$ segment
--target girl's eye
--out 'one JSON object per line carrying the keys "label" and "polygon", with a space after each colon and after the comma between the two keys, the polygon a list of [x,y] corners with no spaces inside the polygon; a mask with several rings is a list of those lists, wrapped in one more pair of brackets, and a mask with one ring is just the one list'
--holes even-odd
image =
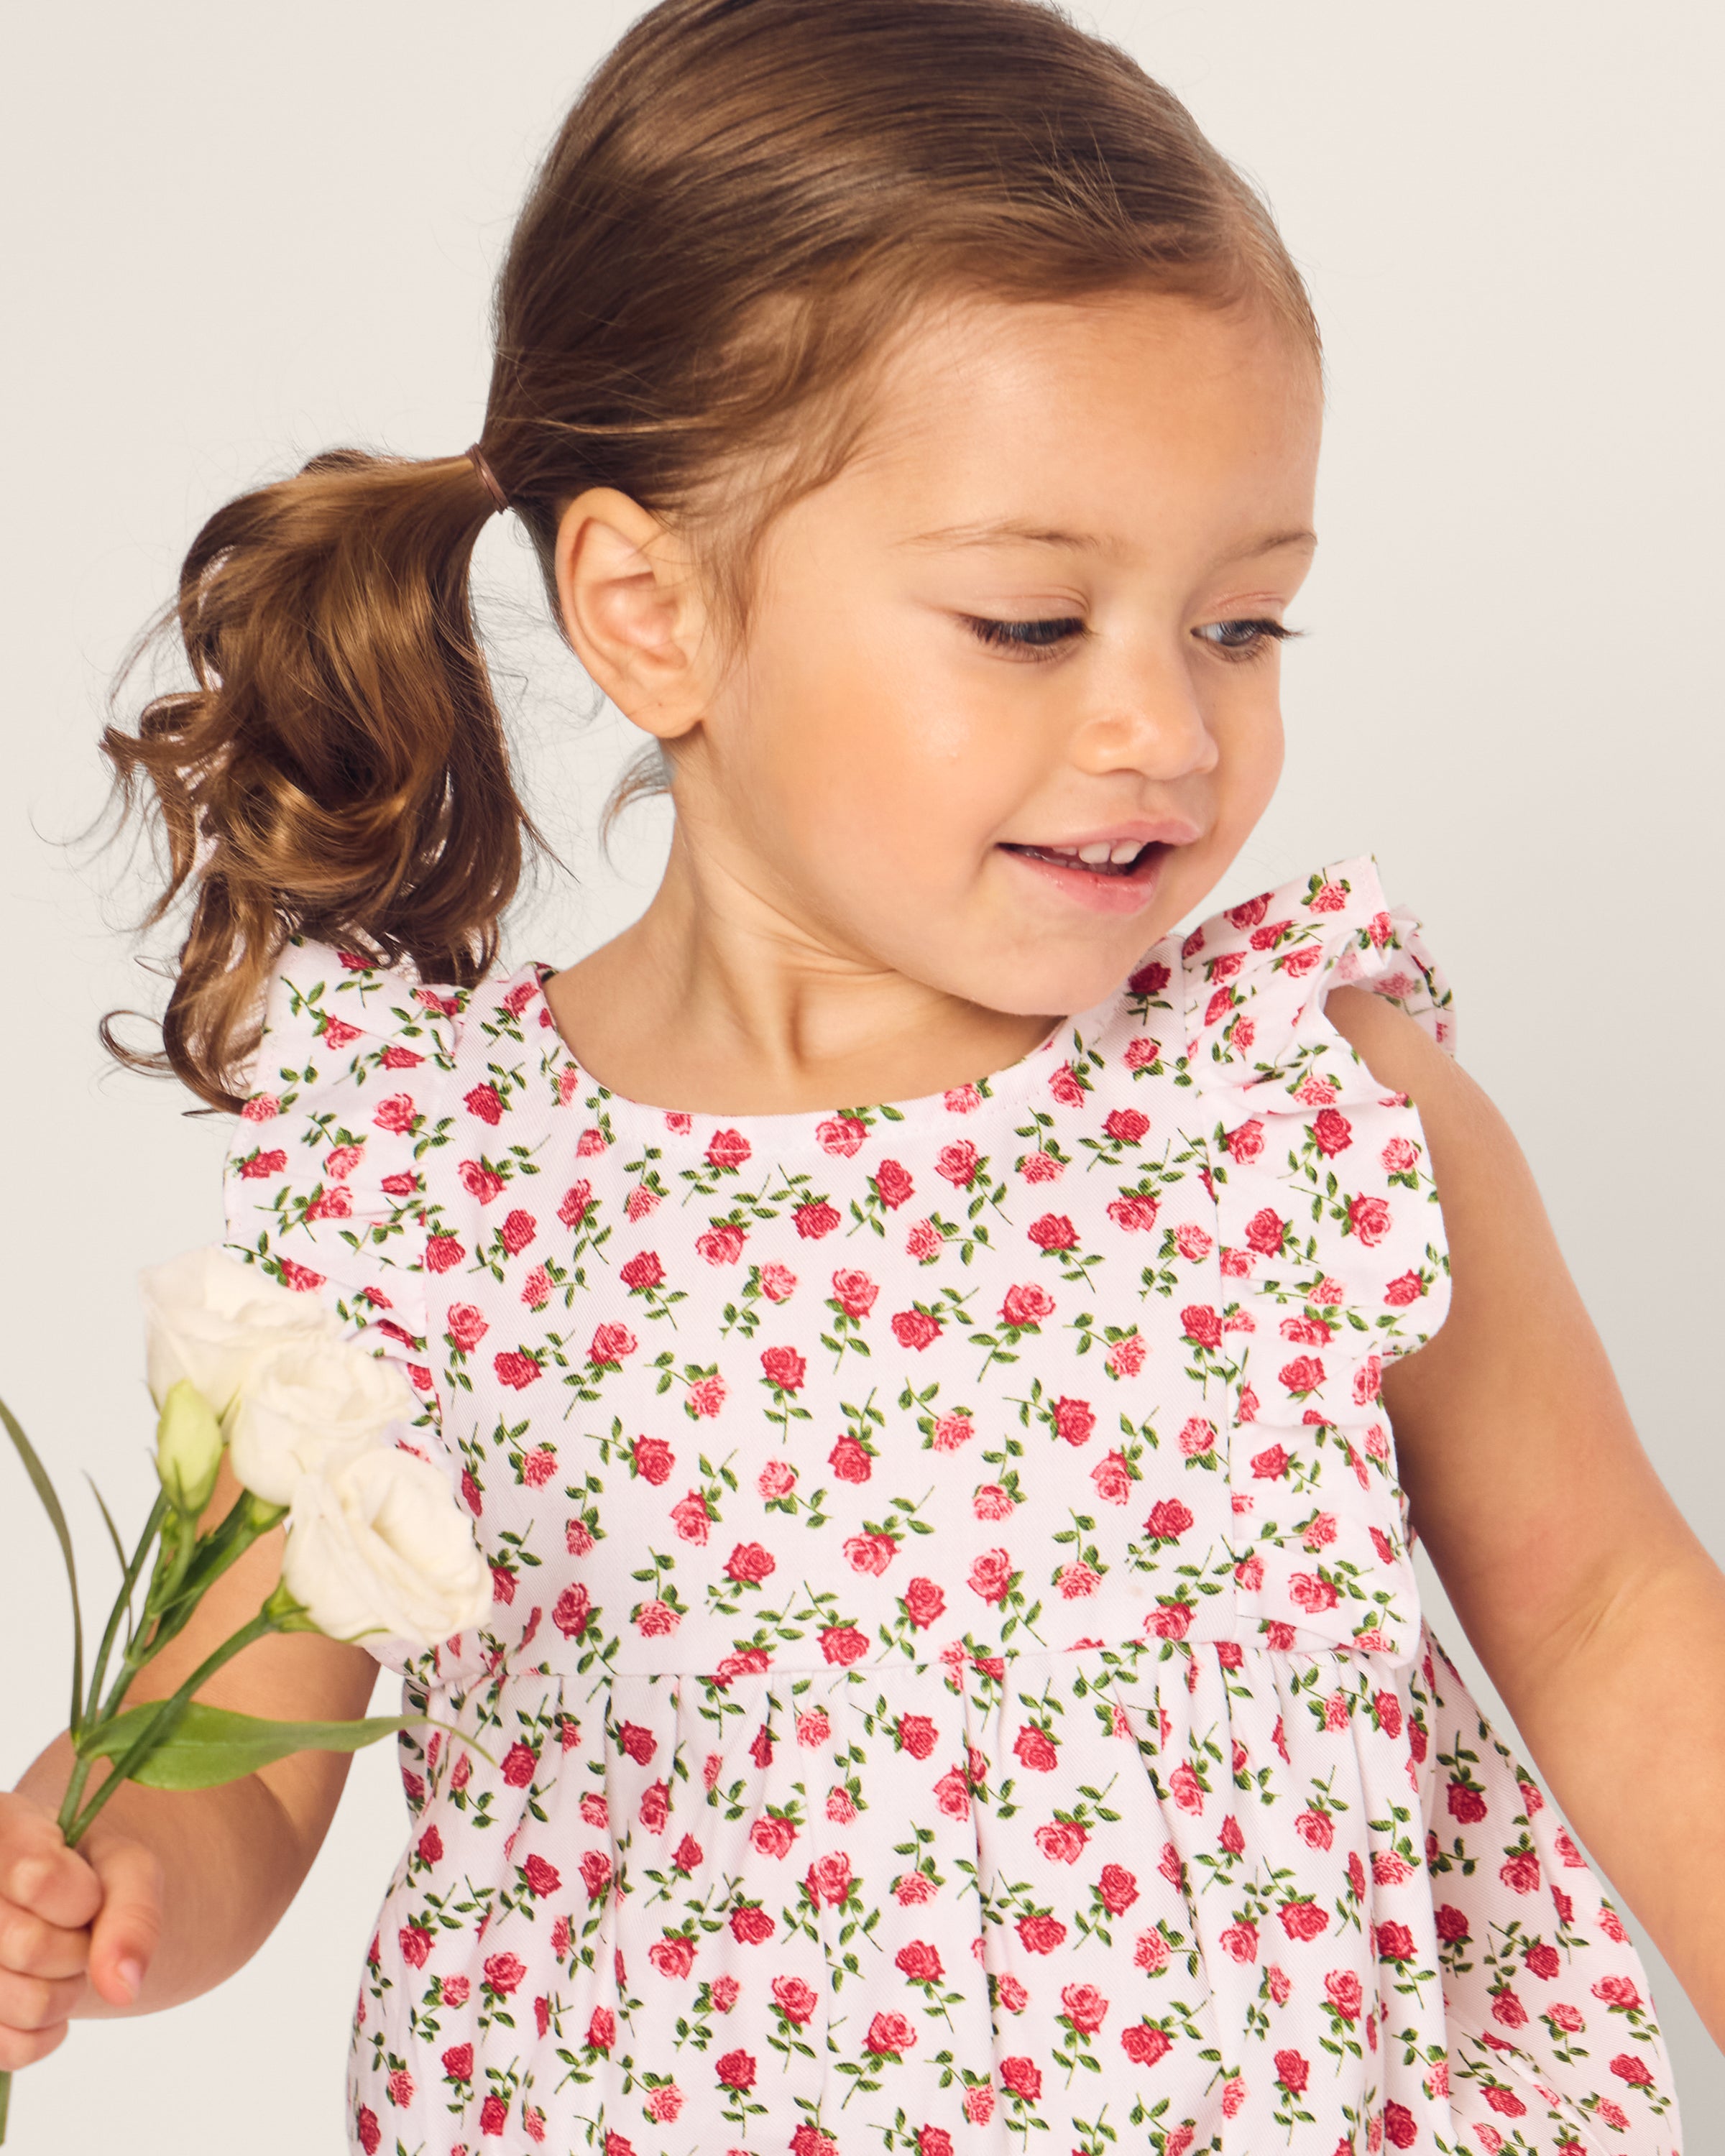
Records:
{"label": "girl's eye", "polygon": [[1280,642],[1301,634],[1271,618],[1224,620],[1204,624],[1193,632],[1221,657],[1233,663],[1260,656]]}
{"label": "girl's eye", "polygon": [[1023,652],[1034,658],[1052,651],[1071,638],[1089,634],[1081,618],[1022,620],[1001,620],[974,617],[963,617],[968,627],[982,643],[991,648]]}

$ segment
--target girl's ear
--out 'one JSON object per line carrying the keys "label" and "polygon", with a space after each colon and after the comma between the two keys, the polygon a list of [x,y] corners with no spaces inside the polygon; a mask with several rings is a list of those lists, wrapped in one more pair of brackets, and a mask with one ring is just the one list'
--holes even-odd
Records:
{"label": "girl's ear", "polygon": [[555,548],[556,582],[563,628],[575,654],[601,690],[634,723],[664,742],[688,732],[703,715],[709,688],[702,660],[708,646],[706,613],[689,553],[666,525],[629,496],[612,487],[593,487],[574,497],[561,515]]}

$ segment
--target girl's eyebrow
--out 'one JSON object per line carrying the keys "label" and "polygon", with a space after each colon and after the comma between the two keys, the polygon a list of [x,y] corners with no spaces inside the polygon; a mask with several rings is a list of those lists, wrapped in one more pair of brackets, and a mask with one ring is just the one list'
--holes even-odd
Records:
{"label": "girl's eyebrow", "polygon": [[[1009,543],[1030,543],[1116,557],[1127,551],[1117,540],[1096,535],[1039,526],[1023,520],[1006,519],[984,524],[956,525],[906,536],[896,544],[931,549],[978,547]],[[1240,548],[1228,557],[1234,560],[1253,559],[1286,547],[1297,546],[1310,550],[1317,546],[1316,534],[1304,526],[1271,533]]]}

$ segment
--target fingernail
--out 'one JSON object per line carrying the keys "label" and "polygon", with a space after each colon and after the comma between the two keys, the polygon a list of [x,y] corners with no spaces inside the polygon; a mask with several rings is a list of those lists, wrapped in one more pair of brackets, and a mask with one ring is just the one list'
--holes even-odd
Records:
{"label": "fingernail", "polygon": [[126,1990],[129,1999],[135,2001],[140,1994],[144,1972],[141,1964],[135,1958],[127,1958],[119,1963],[117,1974]]}

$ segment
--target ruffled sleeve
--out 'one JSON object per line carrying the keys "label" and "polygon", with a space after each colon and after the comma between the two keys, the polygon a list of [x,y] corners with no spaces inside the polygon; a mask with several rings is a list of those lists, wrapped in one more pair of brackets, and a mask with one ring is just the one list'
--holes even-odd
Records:
{"label": "ruffled sleeve", "polygon": [[[1405,1094],[1385,1090],[1324,1012],[1327,992],[1339,984],[1362,985],[1400,1004],[1447,1050],[1454,1050],[1450,992],[1411,914],[1386,904],[1373,861],[1363,856],[1333,865],[1215,916],[1189,937],[1180,953],[1189,1079],[1204,1096],[1204,1149],[1217,1205],[1224,1276],[1235,1295],[1223,1317],[1240,1354],[1231,1471],[1240,1555],[1241,1610],[1277,1645],[1351,1645],[1405,1658],[1418,1647],[1418,1590],[1408,1559],[1409,1521],[1379,1385],[1385,1363],[1431,1337],[1448,1310],[1450,1260],[1419,1111]],[[1324,1476],[1319,1454],[1338,1448],[1348,1472]],[[1314,1509],[1303,1493],[1322,1483],[1326,1503]]]}
{"label": "ruffled sleeve", "polygon": [[1322,1009],[1329,988],[1343,985],[1364,986],[1399,1004],[1450,1054],[1455,1047],[1451,992],[1413,913],[1387,903],[1373,858],[1362,855],[1316,871],[1301,886],[1287,885],[1243,902],[1194,931],[1182,947],[1189,1056],[1246,1084],[1279,1074],[1334,1040]]}
{"label": "ruffled sleeve", "polygon": [[404,1370],[422,1405],[420,1417],[403,1440],[428,1457],[441,1459],[439,1408],[427,1349],[424,1152],[436,1132],[450,1081],[462,999],[459,992],[424,985],[408,968],[376,968],[321,942],[295,937],[285,948],[269,987],[262,1038],[224,1169],[227,1248],[295,1291],[319,1297],[350,1335]]}

